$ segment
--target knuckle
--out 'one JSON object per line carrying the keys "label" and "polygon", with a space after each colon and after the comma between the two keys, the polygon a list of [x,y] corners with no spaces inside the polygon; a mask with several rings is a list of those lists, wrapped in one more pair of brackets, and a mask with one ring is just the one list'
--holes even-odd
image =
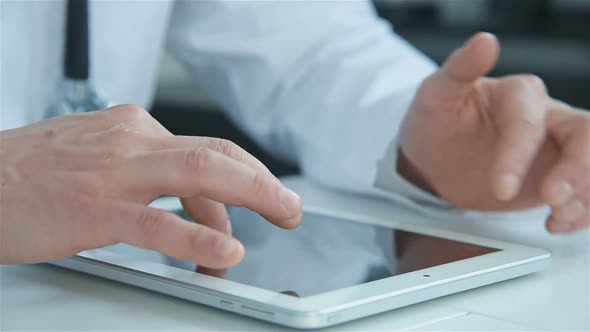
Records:
{"label": "knuckle", "polygon": [[170,137],[174,136],[172,133],[157,120],[150,115],[149,122],[151,122],[151,126],[155,131],[157,133],[160,135]]}
{"label": "knuckle", "polygon": [[111,127],[103,133],[103,136],[105,136],[110,139],[115,140],[117,140],[124,139],[130,136],[134,133],[133,129],[131,128],[127,125],[123,123],[119,123]]}
{"label": "knuckle", "polygon": [[270,189],[273,194],[275,197],[279,197],[280,194],[283,189],[283,185],[277,178],[273,178],[271,181]]}
{"label": "knuckle", "polygon": [[509,89],[510,89],[514,92],[520,92],[524,90],[528,90],[529,89],[529,85],[528,81],[521,76],[517,76],[519,77],[513,78],[510,82],[510,84]]}
{"label": "knuckle", "polygon": [[84,216],[91,216],[96,214],[96,204],[94,200],[82,193],[78,192],[76,193],[71,193],[67,200],[69,204],[79,215]]}
{"label": "knuckle", "polygon": [[57,132],[58,133],[56,128],[49,128],[45,130],[44,130],[43,134],[42,134],[44,138],[50,139],[56,136]]}
{"label": "knuckle", "polygon": [[[503,130],[499,131],[500,139],[507,144],[511,145],[517,143],[523,146],[531,147],[532,148],[539,144],[545,138],[545,128],[540,120],[527,114],[523,114],[513,119],[513,122]],[[526,136],[526,140],[522,139]]]}
{"label": "knuckle", "polygon": [[110,151],[105,151],[101,154],[99,156],[99,162],[104,164],[109,165],[113,164],[113,162],[115,158],[115,154],[114,152],[109,150]]}
{"label": "knuckle", "polygon": [[518,125],[519,129],[527,133],[527,135],[532,135],[531,139],[532,138],[539,138],[543,136],[544,132],[544,128],[542,123],[539,119],[529,116],[523,116],[518,119]]}
{"label": "knuckle", "polygon": [[194,227],[189,234],[189,245],[193,252],[201,252],[205,250],[209,251],[213,249],[215,245],[218,241],[217,237],[209,233],[205,227]]}
{"label": "knuckle", "polygon": [[84,161],[76,166],[83,169],[96,171],[103,170],[111,170],[117,166],[118,162],[124,160],[126,157],[125,153],[115,148],[102,148],[95,151],[90,151],[87,156],[87,161]]}
{"label": "knuckle", "polygon": [[521,75],[513,76],[511,82],[511,88],[515,91],[528,91],[532,90],[538,93],[544,94],[548,93],[544,82],[539,76],[532,74],[523,74]]}
{"label": "knuckle", "polygon": [[197,147],[189,148],[186,152],[184,156],[184,160],[183,161],[185,166],[193,170],[200,171],[204,169],[209,165],[210,161],[211,154],[209,148]]}
{"label": "knuckle", "polygon": [[148,240],[157,236],[160,232],[162,221],[165,217],[167,213],[157,211],[149,210],[145,210],[140,214],[136,220],[137,225],[141,233],[144,240]]}
{"label": "knuckle", "polygon": [[264,188],[266,184],[266,178],[263,174],[259,172],[255,172],[255,173],[252,179],[252,184],[254,191],[255,196],[258,197],[264,194]]}
{"label": "knuckle", "polygon": [[136,105],[130,104],[122,104],[124,105],[119,105],[111,109],[115,117],[119,120],[131,122],[137,122],[151,117],[147,111],[141,107]]}
{"label": "knuckle", "polygon": [[216,138],[212,138],[209,142],[209,147],[215,151],[220,153],[231,158],[240,155],[239,149],[240,150],[242,149],[238,145],[231,141],[226,139]]}
{"label": "knuckle", "polygon": [[541,93],[546,93],[547,91],[546,85],[543,79],[537,75],[533,74],[525,74],[524,76],[523,74],[523,79],[528,86]]}

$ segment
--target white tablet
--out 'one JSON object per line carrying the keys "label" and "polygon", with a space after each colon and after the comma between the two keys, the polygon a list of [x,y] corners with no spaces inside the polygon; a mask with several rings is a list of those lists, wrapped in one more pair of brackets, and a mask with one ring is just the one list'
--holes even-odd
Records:
{"label": "white tablet", "polygon": [[246,256],[243,262],[228,270],[224,279],[194,272],[194,265],[176,260],[148,251],[121,245],[82,252],[75,256],[51,263],[66,268],[84,272],[267,321],[296,328],[318,328],[337,324],[435,298],[535,272],[550,265],[550,253],[546,250],[415,225],[376,219],[348,220],[306,211],[301,226],[295,230],[282,230],[268,223],[254,213],[244,209],[234,209],[231,213],[235,236],[245,244]]}

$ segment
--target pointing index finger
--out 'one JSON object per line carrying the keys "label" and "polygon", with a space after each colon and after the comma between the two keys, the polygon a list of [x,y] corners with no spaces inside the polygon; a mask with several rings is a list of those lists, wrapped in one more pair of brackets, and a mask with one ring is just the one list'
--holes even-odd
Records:
{"label": "pointing index finger", "polygon": [[150,191],[155,195],[170,195],[182,197],[192,197],[198,195],[223,203],[238,206],[244,206],[257,212],[276,225],[285,228],[295,228],[300,222],[302,205],[299,196],[283,186],[279,180],[268,172],[254,169],[223,154],[204,147],[153,151],[139,156],[133,161],[134,165],[125,168],[125,179],[131,182],[131,190],[144,191]]}

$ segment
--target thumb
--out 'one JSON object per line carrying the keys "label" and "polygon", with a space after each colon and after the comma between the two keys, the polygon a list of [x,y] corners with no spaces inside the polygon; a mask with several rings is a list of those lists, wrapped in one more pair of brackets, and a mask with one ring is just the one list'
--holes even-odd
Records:
{"label": "thumb", "polygon": [[496,64],[499,56],[500,48],[498,40],[493,34],[481,32],[476,34],[467,41],[464,46],[454,51],[435,75],[435,77],[441,84],[438,85],[449,95],[455,96],[464,94],[471,86],[474,81],[490,72]]}

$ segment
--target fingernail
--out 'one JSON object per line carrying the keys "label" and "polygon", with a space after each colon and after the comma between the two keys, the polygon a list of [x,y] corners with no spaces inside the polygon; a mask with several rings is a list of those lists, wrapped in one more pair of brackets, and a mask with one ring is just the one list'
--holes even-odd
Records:
{"label": "fingernail", "polygon": [[553,205],[560,205],[566,202],[570,198],[573,193],[573,188],[568,182],[564,181],[557,181],[553,186],[550,191],[550,198],[549,196],[550,201],[549,203]]}
{"label": "fingernail", "polygon": [[574,220],[580,217],[585,210],[584,205],[578,199],[564,206],[559,208],[559,213],[557,221],[561,223],[566,223]]}
{"label": "fingernail", "polygon": [[520,181],[519,177],[513,174],[505,174],[500,177],[498,186],[497,197],[499,200],[506,201],[510,200],[515,197],[518,192],[519,184],[520,186]]}
{"label": "fingernail", "polygon": [[225,258],[233,257],[241,250],[242,244],[238,241],[231,237],[225,236],[217,242],[216,251],[220,257]]}
{"label": "fingernail", "polygon": [[281,202],[284,208],[287,212],[293,212],[291,213],[299,212],[301,209],[301,200],[299,196],[294,192],[285,187],[283,187],[280,194]]}
{"label": "fingernail", "polygon": [[228,219],[227,222],[225,232],[226,235],[231,236],[232,234],[232,229],[231,220]]}

